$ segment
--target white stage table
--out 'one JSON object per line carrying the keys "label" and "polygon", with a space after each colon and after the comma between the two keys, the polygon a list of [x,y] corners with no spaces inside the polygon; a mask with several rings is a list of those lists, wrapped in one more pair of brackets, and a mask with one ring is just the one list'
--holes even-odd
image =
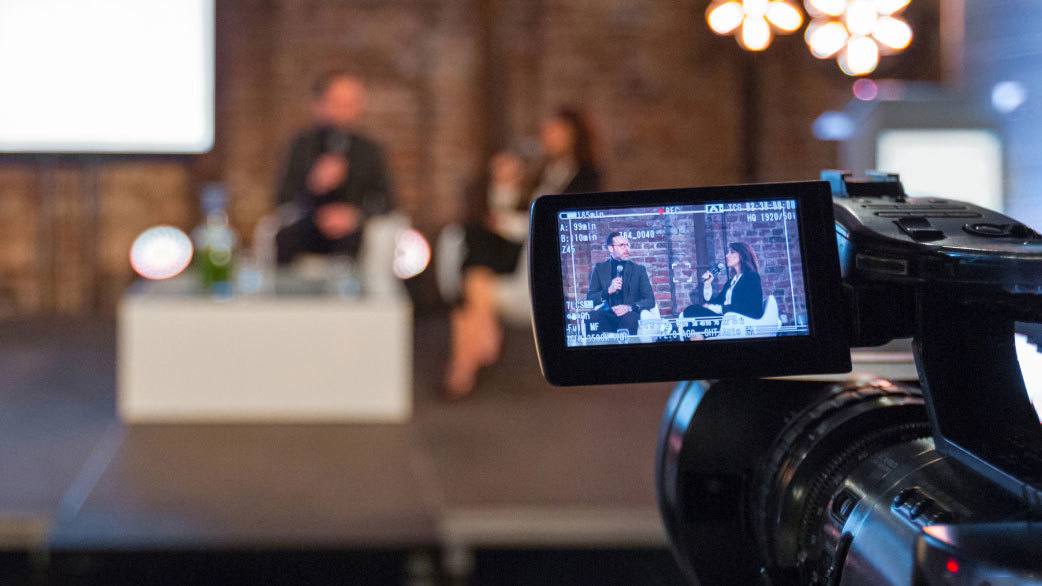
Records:
{"label": "white stage table", "polygon": [[218,298],[199,292],[190,274],[171,282],[139,283],[123,297],[118,312],[118,412],[128,423],[153,422],[249,421],[254,422],[339,422],[352,421],[401,422],[409,419],[412,411],[412,308],[403,294],[343,296],[327,292],[323,287],[282,278],[274,293]]}

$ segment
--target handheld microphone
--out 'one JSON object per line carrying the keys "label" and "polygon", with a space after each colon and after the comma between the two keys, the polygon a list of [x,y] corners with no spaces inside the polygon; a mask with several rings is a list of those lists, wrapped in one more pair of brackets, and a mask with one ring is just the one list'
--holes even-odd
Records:
{"label": "handheld microphone", "polygon": [[[616,265],[616,277],[621,278],[624,269],[622,265]],[[621,292],[621,288],[614,293],[608,296],[609,300],[609,305],[613,299],[617,299]]]}
{"label": "handheld microphone", "polygon": [[710,273],[715,276],[719,274],[726,266],[722,263],[717,263],[716,265],[709,268]]}
{"label": "handheld microphone", "polygon": [[326,148],[327,152],[341,155],[345,155],[350,147],[351,136],[347,133],[334,129],[329,132],[326,142]]}

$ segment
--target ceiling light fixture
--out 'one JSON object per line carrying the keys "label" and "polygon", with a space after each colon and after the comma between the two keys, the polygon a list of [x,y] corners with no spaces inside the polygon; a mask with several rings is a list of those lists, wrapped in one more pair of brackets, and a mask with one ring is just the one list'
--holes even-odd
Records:
{"label": "ceiling light fixture", "polygon": [[796,5],[789,0],[714,0],[706,10],[706,20],[711,30],[718,35],[727,35],[734,34],[740,46],[749,51],[763,51],[769,46],[773,39],[774,34],[789,34],[798,30],[803,24],[803,14]]}
{"label": "ceiling light fixture", "polygon": [[909,46],[913,37],[911,26],[899,15],[909,4],[911,0],[805,0],[805,6],[812,19],[805,32],[805,39],[813,55],[820,59],[836,57],[839,66],[846,75],[857,76],[867,75],[877,68],[880,57],[901,52]]}

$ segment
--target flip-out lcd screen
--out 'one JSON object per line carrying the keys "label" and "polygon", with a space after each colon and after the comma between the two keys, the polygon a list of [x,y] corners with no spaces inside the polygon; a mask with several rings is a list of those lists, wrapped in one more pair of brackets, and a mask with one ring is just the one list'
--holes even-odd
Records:
{"label": "flip-out lcd screen", "polygon": [[557,215],[564,301],[566,347],[614,344],[701,343],[735,339],[804,336],[810,334],[799,229],[799,207],[797,199],[780,198],[664,206],[562,211]]}

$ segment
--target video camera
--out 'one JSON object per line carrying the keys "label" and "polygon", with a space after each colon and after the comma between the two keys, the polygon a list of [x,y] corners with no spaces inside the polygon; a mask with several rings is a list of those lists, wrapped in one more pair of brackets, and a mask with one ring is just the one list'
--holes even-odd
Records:
{"label": "video camera", "polygon": [[[550,196],[536,199],[531,212],[530,273],[534,331],[543,375],[554,385],[575,385],[678,380],[663,417],[655,463],[660,510],[678,562],[693,582],[707,584],[1042,584],[1042,425],[1026,391],[1013,342],[1016,324],[1042,322],[1042,236],[1014,219],[970,204],[939,198],[907,197],[898,176],[871,171],[863,181],[839,171],[825,171],[823,181]],[[840,383],[752,378],[850,372],[850,347],[872,346],[911,337],[920,387],[879,379],[852,379]]]}

